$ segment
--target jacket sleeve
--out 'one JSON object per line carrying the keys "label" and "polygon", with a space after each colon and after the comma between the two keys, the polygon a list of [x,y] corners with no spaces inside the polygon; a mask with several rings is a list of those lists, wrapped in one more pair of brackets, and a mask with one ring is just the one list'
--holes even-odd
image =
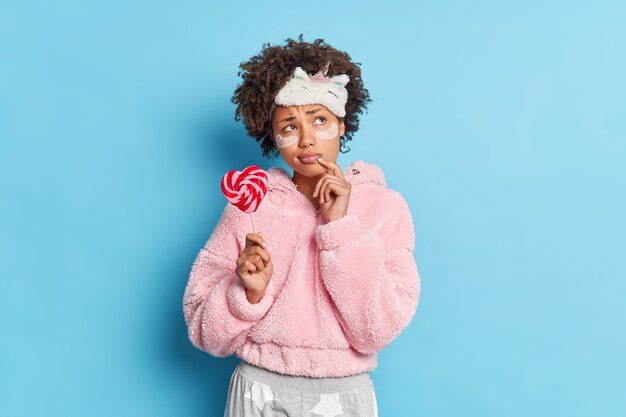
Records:
{"label": "jacket sleeve", "polygon": [[388,189],[387,198],[367,217],[377,218],[376,230],[366,226],[357,215],[350,213],[340,218],[318,226],[316,230],[316,239],[320,252],[320,263],[322,280],[338,311],[340,323],[352,347],[361,353],[368,354],[382,350],[409,324],[417,308],[421,283],[413,253],[415,237],[413,221],[407,203],[398,192]]}
{"label": "jacket sleeve", "polygon": [[217,225],[205,245],[199,252],[193,264],[183,298],[183,310],[190,340],[198,348],[217,357],[225,357],[231,355],[244,343],[248,330],[266,315],[274,300],[272,279],[269,284],[265,294],[257,304],[252,304],[247,300],[244,286],[235,272],[236,261],[242,248],[237,239],[237,230],[241,227],[248,227],[241,224],[246,215],[239,212],[235,206],[227,204]]}

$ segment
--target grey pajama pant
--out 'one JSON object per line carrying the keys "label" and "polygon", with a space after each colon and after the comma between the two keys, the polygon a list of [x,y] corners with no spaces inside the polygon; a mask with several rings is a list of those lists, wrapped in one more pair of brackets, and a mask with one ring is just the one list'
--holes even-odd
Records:
{"label": "grey pajama pant", "polygon": [[230,381],[224,417],[336,417],[378,417],[376,398],[373,382],[368,373],[344,377],[314,378],[281,374],[255,366],[243,361],[234,370]]}

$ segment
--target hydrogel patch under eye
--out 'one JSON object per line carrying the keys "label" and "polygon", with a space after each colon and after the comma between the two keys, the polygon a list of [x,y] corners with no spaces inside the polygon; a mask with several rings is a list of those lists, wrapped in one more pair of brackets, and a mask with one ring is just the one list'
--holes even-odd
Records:
{"label": "hydrogel patch under eye", "polygon": [[295,135],[287,137],[284,138],[279,135],[277,135],[275,141],[276,139],[276,143],[279,148],[284,148],[293,145],[297,140],[297,136]]}
{"label": "hydrogel patch under eye", "polygon": [[337,124],[333,122],[330,128],[325,130],[321,130],[316,132],[316,138],[322,140],[329,140],[334,139],[337,135],[339,131],[338,126]]}

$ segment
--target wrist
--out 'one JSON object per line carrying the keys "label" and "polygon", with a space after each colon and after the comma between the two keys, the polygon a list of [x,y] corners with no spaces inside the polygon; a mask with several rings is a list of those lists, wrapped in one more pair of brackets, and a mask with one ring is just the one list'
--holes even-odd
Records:
{"label": "wrist", "polygon": [[266,291],[252,291],[248,289],[245,290],[247,300],[252,304],[256,304],[260,301],[263,296],[265,292]]}
{"label": "wrist", "polygon": [[347,214],[347,212],[343,212],[335,210],[329,210],[324,212],[324,218],[326,222],[327,223],[341,218]]}
{"label": "wrist", "polygon": [[346,214],[340,214],[342,215],[328,217],[326,218],[327,222],[326,223],[337,220],[343,217]]}

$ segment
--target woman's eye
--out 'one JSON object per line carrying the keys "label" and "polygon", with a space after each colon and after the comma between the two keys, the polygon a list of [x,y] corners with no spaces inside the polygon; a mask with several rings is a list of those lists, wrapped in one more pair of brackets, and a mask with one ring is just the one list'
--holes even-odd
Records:
{"label": "woman's eye", "polygon": [[[315,121],[315,124],[323,124],[325,121],[326,120],[325,117],[319,116],[321,117],[317,117]],[[321,123],[317,123],[318,120],[321,120]]]}
{"label": "woman's eye", "polygon": [[290,132],[292,129],[289,128],[294,128],[294,126],[293,125],[289,125],[287,126],[283,129],[283,132]]}

